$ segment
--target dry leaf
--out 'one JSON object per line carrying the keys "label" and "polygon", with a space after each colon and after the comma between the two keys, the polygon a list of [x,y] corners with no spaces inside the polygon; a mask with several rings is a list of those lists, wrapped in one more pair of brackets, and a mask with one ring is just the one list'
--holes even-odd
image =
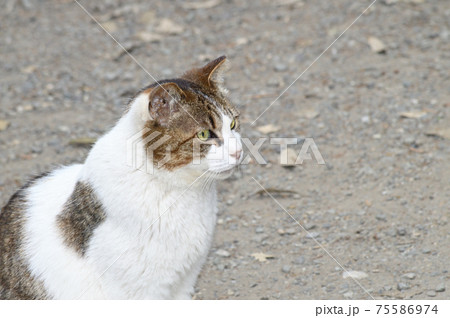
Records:
{"label": "dry leaf", "polygon": [[272,195],[283,195],[298,194],[298,192],[290,190],[281,189],[273,188],[265,188],[265,190],[260,190],[254,193],[253,195],[263,195],[268,193]]}
{"label": "dry leaf", "polygon": [[382,41],[375,37],[369,37],[368,39],[368,43],[370,46],[372,51],[378,53],[385,53],[386,51],[386,47],[384,43]]}
{"label": "dry leaf", "polygon": [[267,254],[263,253],[254,253],[250,255],[260,262],[264,262],[268,259],[274,259],[274,256],[272,255]]}
{"label": "dry leaf", "polygon": [[33,73],[37,68],[37,66],[35,65],[29,65],[29,66],[22,68],[21,71],[22,73],[29,74]]}
{"label": "dry leaf", "polygon": [[158,34],[153,33],[144,31],[142,31],[136,34],[136,38],[144,42],[159,42],[162,40],[162,36]]}
{"label": "dry leaf", "polygon": [[181,33],[185,30],[182,26],[177,24],[171,20],[166,18],[162,19],[159,25],[156,29],[159,32],[165,34],[172,35],[176,35]]}
{"label": "dry leaf", "polygon": [[450,139],[450,128],[442,128],[444,129],[439,129],[431,131],[426,133],[427,136],[435,136],[447,139]]}
{"label": "dry leaf", "polygon": [[116,23],[113,21],[102,22],[102,26],[107,32],[112,33],[116,32],[118,29],[117,23]]}
{"label": "dry leaf", "polygon": [[258,131],[264,134],[269,134],[277,131],[281,129],[281,127],[272,124],[268,124],[268,125],[261,126],[256,128]]}
{"label": "dry leaf", "polygon": [[94,138],[84,137],[86,138],[79,138],[70,140],[69,144],[75,146],[90,146],[96,142],[96,139]]}
{"label": "dry leaf", "polygon": [[218,5],[222,1],[218,0],[210,0],[206,1],[189,2],[185,2],[184,1],[183,6],[185,9],[207,9],[212,8]]}
{"label": "dry leaf", "polygon": [[427,113],[424,111],[412,111],[410,112],[404,112],[400,113],[400,116],[405,118],[409,118],[416,119],[420,118],[426,115]]}
{"label": "dry leaf", "polygon": [[139,18],[139,22],[145,24],[149,24],[153,21],[155,20],[156,15],[155,11],[151,10],[147,11],[146,11],[140,14]]}
{"label": "dry leaf", "polygon": [[9,127],[10,123],[9,121],[4,120],[0,120],[0,131],[4,131],[5,130]]}

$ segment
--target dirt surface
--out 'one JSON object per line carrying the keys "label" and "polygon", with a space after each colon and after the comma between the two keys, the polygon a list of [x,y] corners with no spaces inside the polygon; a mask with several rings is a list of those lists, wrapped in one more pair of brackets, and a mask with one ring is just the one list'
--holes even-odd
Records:
{"label": "dirt surface", "polygon": [[[260,137],[312,137],[327,165],[320,165],[313,159],[291,169],[279,165],[280,146],[265,142],[261,148],[268,165],[258,165],[254,160],[231,179],[220,183],[220,212],[214,245],[197,285],[195,299],[371,299],[449,299],[450,293],[450,74],[450,2],[446,0],[379,0],[302,75],[255,124],[251,124],[372,2],[367,0],[307,1],[284,0],[262,1],[211,0],[202,2],[176,1],[102,1],[97,4],[87,1],[80,2],[137,60],[130,58],[74,1],[2,1],[0,13],[0,204],[4,204],[20,185],[32,175],[65,164],[83,161],[89,149],[68,144],[75,138],[98,138],[114,125],[132,94],[154,80],[136,62],[158,79],[176,76],[191,66],[203,64],[206,60],[226,54],[233,65],[225,80],[232,99],[242,111],[242,135],[255,141]],[[258,194],[261,189],[256,180],[264,187],[296,193],[273,193],[278,203],[267,195]],[[379,39],[384,46],[378,54],[369,45],[368,37]],[[268,124],[276,126],[271,133],[263,134],[257,129]],[[345,278],[344,268],[352,273],[357,279]],[[291,214],[309,233],[300,227],[287,213]],[[301,142],[292,149],[300,150]]]}

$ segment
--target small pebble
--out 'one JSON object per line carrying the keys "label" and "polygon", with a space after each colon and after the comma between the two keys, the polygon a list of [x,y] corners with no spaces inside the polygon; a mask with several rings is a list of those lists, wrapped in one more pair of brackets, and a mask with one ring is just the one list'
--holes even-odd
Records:
{"label": "small pebble", "polygon": [[427,296],[431,297],[435,297],[436,296],[436,292],[432,290],[431,290],[427,292]]}
{"label": "small pebble", "polygon": [[292,235],[297,233],[297,229],[295,228],[290,228],[286,230],[285,233],[289,235]]}
{"label": "small pebble", "polygon": [[39,147],[36,146],[32,146],[31,151],[34,153],[39,154],[43,152],[43,149]]}
{"label": "small pebble", "polygon": [[360,279],[368,277],[367,273],[360,271],[345,271],[343,274],[343,278],[345,279],[350,277],[351,278],[356,279]]}
{"label": "small pebble", "polygon": [[409,284],[401,282],[400,281],[397,285],[397,289],[400,291],[405,290],[407,290],[411,288]]}
{"label": "small pebble", "polygon": [[314,224],[304,224],[304,228],[309,231],[310,230],[314,229],[315,227],[316,229],[316,225]]}
{"label": "small pebble", "polygon": [[293,260],[294,264],[301,265],[305,263],[305,258],[304,256],[301,256],[297,257],[294,261]]}
{"label": "small pebble", "polygon": [[228,251],[221,249],[217,250],[216,253],[215,251],[216,255],[227,258],[228,257],[230,257],[230,253]]}
{"label": "small pebble", "polygon": [[351,291],[347,291],[349,292],[346,292],[342,295],[346,298],[351,299],[353,298],[353,292]]}
{"label": "small pebble", "polygon": [[440,283],[436,286],[435,291],[438,292],[444,292],[446,289],[445,285],[442,281],[442,283]]}
{"label": "small pebble", "polygon": [[266,84],[267,86],[272,87],[279,87],[280,85],[281,84],[279,79],[274,78],[270,78],[268,82]]}
{"label": "small pebble", "polygon": [[403,236],[407,234],[405,233],[407,233],[405,228],[401,227],[397,228],[397,233],[399,236]]}
{"label": "small pebble", "polygon": [[264,232],[264,228],[262,227],[257,227],[255,230],[256,233],[263,233]]}
{"label": "small pebble", "polygon": [[402,277],[407,279],[412,280],[416,278],[416,274],[411,272],[410,273],[406,273],[403,275],[402,276]]}
{"label": "small pebble", "polygon": [[309,232],[305,237],[310,239],[317,238],[320,234],[321,233],[315,232]]}
{"label": "small pebble", "polygon": [[284,265],[282,268],[282,272],[285,273],[289,273],[291,270],[291,266],[287,265]]}
{"label": "small pebble", "polygon": [[277,72],[283,72],[287,70],[288,69],[287,65],[279,62],[278,62],[274,64],[274,70]]}

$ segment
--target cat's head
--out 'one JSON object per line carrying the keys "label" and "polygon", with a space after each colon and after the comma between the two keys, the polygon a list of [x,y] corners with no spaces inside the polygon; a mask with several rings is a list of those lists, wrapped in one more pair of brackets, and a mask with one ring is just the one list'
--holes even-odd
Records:
{"label": "cat's head", "polygon": [[226,91],[222,86],[222,75],[227,63],[226,58],[222,56],[200,68],[196,68],[187,72],[179,78],[159,81],[141,90],[132,101],[131,108],[138,116],[137,125],[142,125],[142,135],[149,158],[155,167],[171,171],[183,168],[204,171],[208,170],[219,177],[225,177],[231,174],[233,168],[240,164],[243,158],[241,138],[239,132],[239,113],[226,96]]}

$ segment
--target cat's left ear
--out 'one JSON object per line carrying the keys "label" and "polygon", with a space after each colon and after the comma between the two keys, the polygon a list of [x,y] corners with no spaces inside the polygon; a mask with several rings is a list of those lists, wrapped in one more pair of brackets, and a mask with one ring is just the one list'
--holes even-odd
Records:
{"label": "cat's left ear", "polygon": [[228,69],[229,65],[228,61],[225,56],[222,56],[210,62],[201,68],[197,68],[187,72],[183,77],[186,79],[193,81],[212,88],[212,87],[219,86],[223,83],[223,73]]}
{"label": "cat's left ear", "polygon": [[175,83],[170,82],[168,83],[164,83],[153,88],[149,96],[149,103],[148,108],[150,116],[153,120],[156,120],[159,124],[163,126],[167,125],[172,114],[179,111],[179,105],[181,98],[184,94],[181,88]]}

